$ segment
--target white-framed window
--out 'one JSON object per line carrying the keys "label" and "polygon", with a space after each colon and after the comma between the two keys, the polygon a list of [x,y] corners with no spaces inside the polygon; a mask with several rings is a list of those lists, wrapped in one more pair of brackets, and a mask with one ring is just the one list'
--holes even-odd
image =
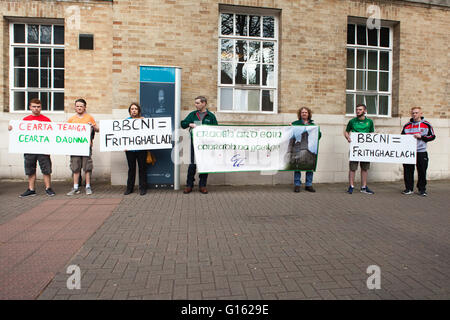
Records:
{"label": "white-framed window", "polygon": [[241,13],[221,11],[219,17],[218,89],[218,111],[225,112],[272,113],[277,113],[277,94],[278,82],[277,78],[278,66],[278,17],[267,13],[259,14],[247,12]]}
{"label": "white-framed window", "polygon": [[10,22],[10,75],[9,79],[10,91],[10,112],[17,112],[28,110],[28,101],[34,98],[40,99],[42,103],[42,110],[53,111],[64,111],[64,25],[39,23]]}
{"label": "white-framed window", "polygon": [[391,116],[392,102],[392,65],[393,27],[387,26],[381,26],[378,30],[377,28],[369,29],[365,23],[349,23],[347,27],[347,57],[346,80],[346,115],[354,115],[356,105],[363,102],[367,107],[367,114],[375,116]]}

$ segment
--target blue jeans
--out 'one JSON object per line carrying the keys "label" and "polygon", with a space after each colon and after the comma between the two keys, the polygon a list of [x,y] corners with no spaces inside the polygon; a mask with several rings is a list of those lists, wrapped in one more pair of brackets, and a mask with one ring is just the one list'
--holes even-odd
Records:
{"label": "blue jeans", "polygon": [[[294,185],[297,186],[301,186],[301,172],[299,171],[295,171],[294,174]],[[306,171],[306,181],[305,186],[312,186],[313,177],[313,173],[312,171],[308,171],[307,173]]]}

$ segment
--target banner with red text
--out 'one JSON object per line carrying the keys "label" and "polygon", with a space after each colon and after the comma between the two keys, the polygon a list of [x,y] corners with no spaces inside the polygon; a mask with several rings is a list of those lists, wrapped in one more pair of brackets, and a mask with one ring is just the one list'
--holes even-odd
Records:
{"label": "banner with red text", "polygon": [[9,153],[51,154],[89,156],[91,127],[86,124],[64,123],[14,120],[11,120],[9,124],[13,127],[9,134]]}

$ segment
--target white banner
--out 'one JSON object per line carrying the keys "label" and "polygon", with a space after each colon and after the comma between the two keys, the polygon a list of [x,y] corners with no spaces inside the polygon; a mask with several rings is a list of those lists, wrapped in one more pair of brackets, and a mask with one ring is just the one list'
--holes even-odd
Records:
{"label": "white banner", "polygon": [[319,126],[198,126],[193,129],[193,140],[196,163],[200,173],[216,172],[263,171],[292,170],[315,171],[317,161]]}
{"label": "white banner", "polygon": [[116,120],[100,120],[100,152],[114,151],[137,150],[168,149],[172,149],[172,138],[171,117],[161,117],[157,118],[130,119]]}
{"label": "white banner", "polygon": [[91,127],[86,124],[65,123],[30,121],[12,120],[10,122],[12,129],[9,133],[9,153],[47,154],[70,155],[89,156]]}
{"label": "white banner", "polygon": [[417,139],[410,135],[389,134],[371,133],[363,133],[351,132],[350,153],[350,161],[378,162],[391,163],[400,163],[415,164],[416,162],[417,148]]}

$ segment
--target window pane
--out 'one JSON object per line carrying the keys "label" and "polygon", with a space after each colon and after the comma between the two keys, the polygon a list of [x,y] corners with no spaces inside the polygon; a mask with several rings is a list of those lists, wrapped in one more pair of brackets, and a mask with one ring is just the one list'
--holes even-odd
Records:
{"label": "window pane", "polygon": [[274,91],[272,90],[262,90],[262,111],[273,111],[274,109],[273,103],[274,99]]}
{"label": "window pane", "polygon": [[356,105],[361,104],[365,104],[364,95],[356,95]]}
{"label": "window pane", "polygon": [[347,68],[354,68],[355,66],[354,58],[355,50],[353,49],[347,49]]}
{"label": "window pane", "polygon": [[54,49],[54,67],[57,68],[64,68],[64,50],[62,49]]}
{"label": "window pane", "polygon": [[41,100],[42,110],[49,110],[48,105],[49,107],[48,101],[48,97],[50,94],[46,92],[42,92],[40,93],[40,97],[39,99]]}
{"label": "window pane", "polygon": [[246,64],[245,66],[246,72],[248,79],[248,84],[255,85],[260,85],[260,64]]}
{"label": "window pane", "polygon": [[358,25],[357,28],[357,44],[361,45],[365,45],[367,44],[366,39],[366,27],[363,25]]}
{"label": "window pane", "polygon": [[378,29],[374,28],[375,29],[368,29],[368,45],[371,46],[378,46],[378,38],[377,33],[378,35]]}
{"label": "window pane", "polygon": [[383,47],[389,47],[390,42],[389,39],[389,28],[383,28],[383,26],[380,30],[380,46]]}
{"label": "window pane", "polygon": [[47,69],[40,69],[40,74],[41,72],[40,78],[41,82],[40,87],[43,88],[51,88],[51,80],[49,76],[49,70]]}
{"label": "window pane", "polygon": [[366,100],[367,112],[369,114],[376,114],[377,96],[366,96]]}
{"label": "window pane", "polygon": [[231,61],[233,57],[233,40],[221,40],[221,59],[224,61]]}
{"label": "window pane", "polygon": [[379,91],[388,91],[389,89],[388,81],[389,77],[389,73],[387,72],[381,72],[380,70],[379,77]]}
{"label": "window pane", "polygon": [[249,36],[260,37],[261,35],[261,17],[259,16],[250,16],[249,25]]}
{"label": "window pane", "polygon": [[54,70],[54,88],[64,88],[64,70]]}
{"label": "window pane", "polygon": [[260,90],[248,90],[248,111],[259,111],[260,95]]}
{"label": "window pane", "polygon": [[51,67],[51,49],[40,49],[40,66],[43,67]]}
{"label": "window pane", "polygon": [[274,38],[274,17],[266,16],[264,17],[263,18],[263,37],[266,38]]}
{"label": "window pane", "polygon": [[64,26],[54,26],[54,44],[64,44]]}
{"label": "window pane", "polygon": [[40,43],[43,44],[51,44],[52,32],[52,26],[50,25],[41,25],[40,28]]}
{"label": "window pane", "polygon": [[368,51],[368,69],[375,70],[377,70],[378,58],[378,52],[376,51]]}
{"label": "window pane", "polygon": [[14,48],[14,66],[19,66],[24,67],[25,65],[25,48]]}
{"label": "window pane", "polygon": [[232,110],[233,108],[233,89],[231,88],[221,88],[220,91],[220,109],[223,110]]}
{"label": "window pane", "polygon": [[272,65],[263,65],[262,74],[262,85],[274,87],[272,86],[275,86],[275,81],[274,66]]}
{"label": "window pane", "polygon": [[366,88],[366,86],[365,81],[366,83],[365,76],[365,71],[357,71],[356,84],[356,89],[359,90],[365,90]]}
{"label": "window pane", "polygon": [[233,33],[233,14],[221,14],[221,34],[224,35],[232,35]]}
{"label": "window pane", "polygon": [[221,83],[224,84],[232,84],[233,74],[232,63],[221,63]]}
{"label": "window pane", "polygon": [[25,43],[25,25],[23,24],[14,24],[14,43]]}
{"label": "window pane", "polygon": [[264,63],[274,63],[274,43],[272,42],[263,42],[263,55],[262,53]]}
{"label": "window pane", "polygon": [[247,90],[235,89],[234,93],[235,93],[234,101],[235,103],[235,110],[242,111],[247,111],[247,97],[248,93]]}
{"label": "window pane", "polygon": [[347,27],[347,44],[355,44],[355,25],[353,24],[348,24]]}
{"label": "window pane", "polygon": [[30,43],[38,43],[39,41],[39,25],[28,25],[27,28],[28,33],[27,42]]}
{"label": "window pane", "polygon": [[241,36],[246,36],[248,35],[247,24],[247,20],[248,16],[244,15],[236,15],[236,35]]}
{"label": "window pane", "polygon": [[39,74],[38,70],[40,69],[27,69],[28,73],[27,86],[30,87],[38,87],[39,85]]}
{"label": "window pane", "polygon": [[368,90],[377,90],[377,72],[375,71],[369,71],[368,74]]}
{"label": "window pane", "polygon": [[380,70],[384,70],[388,71],[389,69],[389,52],[380,52]]}
{"label": "window pane", "polygon": [[354,70],[347,70],[347,79],[346,84],[347,82],[346,89],[352,90],[356,89],[354,87]]}
{"label": "window pane", "polygon": [[14,71],[14,87],[25,87],[25,69],[23,68],[15,68]]}
{"label": "window pane", "polygon": [[28,101],[27,106],[29,103],[29,101],[35,98],[39,98],[39,92],[29,92],[27,93]]}
{"label": "window pane", "polygon": [[56,93],[55,91],[54,96],[54,103],[53,110],[56,111],[63,111],[64,109],[64,93]]}
{"label": "window pane", "polygon": [[254,62],[260,62],[261,48],[261,42],[257,41],[249,41],[249,56],[248,60]]}
{"label": "window pane", "polygon": [[39,65],[39,60],[38,55],[39,49],[35,48],[28,48],[28,67],[38,67]]}
{"label": "window pane", "polygon": [[19,111],[21,110],[25,110],[25,92],[14,92],[14,110]]}
{"label": "window pane", "polygon": [[357,50],[357,68],[360,69],[366,69],[366,50]]}
{"label": "window pane", "polygon": [[347,94],[346,97],[346,114],[353,114],[354,112],[354,95],[352,94]]}
{"label": "window pane", "polygon": [[235,48],[236,52],[236,59],[241,62],[243,62],[247,61],[247,41],[238,40],[237,39]]}
{"label": "window pane", "polygon": [[238,63],[236,66],[235,80],[235,84],[247,84],[247,76],[246,71],[244,68],[245,63]]}
{"label": "window pane", "polygon": [[379,114],[382,115],[388,115],[388,109],[389,97],[387,96],[379,96]]}

